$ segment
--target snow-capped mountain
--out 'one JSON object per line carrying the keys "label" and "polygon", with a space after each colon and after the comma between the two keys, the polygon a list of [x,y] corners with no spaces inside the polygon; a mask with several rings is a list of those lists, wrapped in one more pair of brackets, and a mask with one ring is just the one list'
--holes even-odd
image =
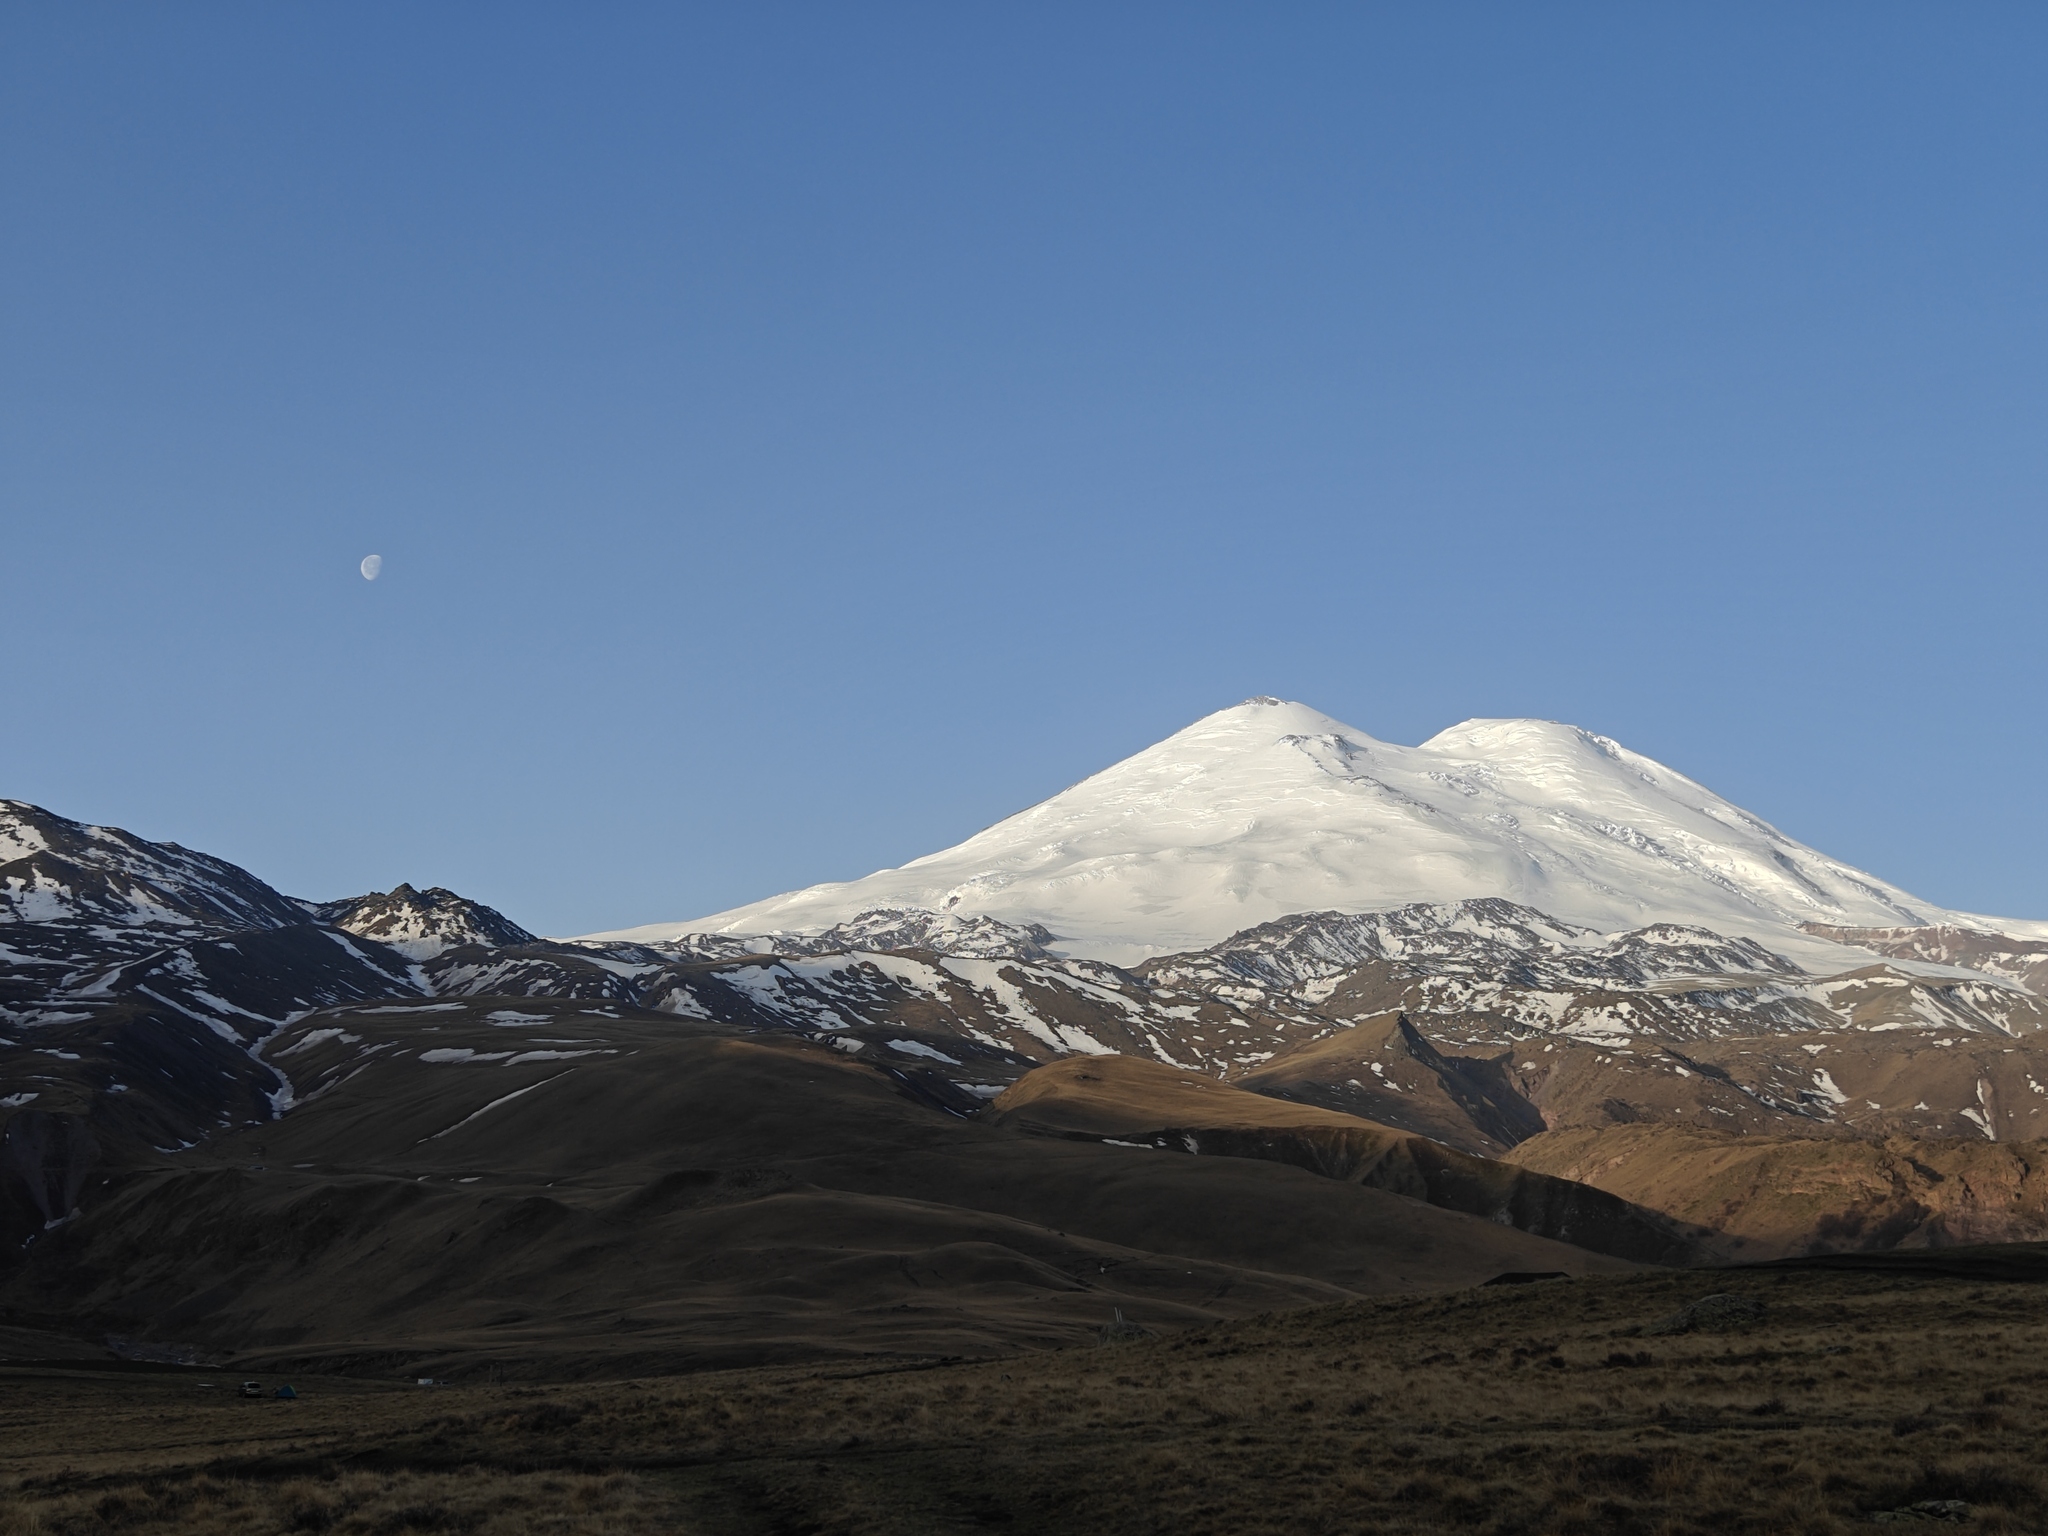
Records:
{"label": "snow-capped mountain", "polygon": [[1780,950],[1813,942],[1799,925],[1912,929],[1942,923],[2048,938],[2048,925],[1953,914],[1803,845],[1688,778],[1608,739],[1568,725],[1536,720],[1468,720],[1413,748],[1385,743],[1302,704],[1260,697],[1220,712],[951,848],[855,881],[820,885],[698,919],[592,937],[641,942],[673,941],[683,935],[816,934],[876,909],[915,909],[1049,929],[1057,952],[1127,964],[1155,955],[1202,948],[1248,928],[1301,912],[1363,912],[1496,896],[1602,934],[1668,921],[1763,938]]}
{"label": "snow-capped mountain", "polygon": [[416,960],[432,959],[453,948],[476,945],[491,947],[514,946],[536,943],[536,937],[494,909],[437,886],[420,892],[405,882],[388,892],[307,905],[313,916],[356,935],[376,940]]}

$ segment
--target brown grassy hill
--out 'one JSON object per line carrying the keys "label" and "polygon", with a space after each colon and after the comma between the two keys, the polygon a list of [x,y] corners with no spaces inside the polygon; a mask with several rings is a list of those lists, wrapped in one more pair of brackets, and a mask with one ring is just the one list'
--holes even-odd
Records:
{"label": "brown grassy hill", "polygon": [[1353,1025],[1283,1051],[1262,1066],[1235,1079],[1239,1086],[1263,1095],[1314,1105],[1389,1124],[1482,1157],[1496,1157],[1516,1143],[1547,1128],[1543,1113],[1531,1103],[1507,1066],[1508,1054],[1500,1051],[1466,1055],[1440,1049],[1401,1012],[1387,1012],[1358,1019]]}
{"label": "brown grassy hill", "polygon": [[1881,1140],[1752,1137],[1662,1124],[1555,1131],[1523,1143],[1507,1154],[1510,1162],[1598,1187],[1683,1221],[1713,1228],[1738,1241],[1745,1257],[1961,1244],[2039,1241],[2048,1237],[2048,1142],[2010,1143],[1889,1137]]}
{"label": "brown grassy hill", "polygon": [[987,1116],[993,1123],[1070,1137],[1134,1142],[1167,1152],[1268,1160],[1422,1201],[1637,1262],[1684,1263],[1700,1258],[1699,1234],[1595,1189],[1464,1153],[1429,1139],[1335,1111],[1283,1101],[1128,1056],[1063,1060],[1034,1070],[994,1101]]}
{"label": "brown grassy hill", "polygon": [[287,1117],[189,1152],[97,1175],[81,1216],[40,1236],[0,1279],[0,1322],[58,1322],[253,1358],[373,1362],[434,1373],[481,1360],[523,1370],[613,1372],[865,1352],[977,1354],[1088,1337],[1117,1311],[1152,1326],[1174,1326],[1362,1293],[1474,1285],[1503,1270],[1611,1271],[1616,1261],[1469,1216],[1269,1161],[1195,1158],[1041,1136],[951,1116],[907,1092],[899,1079],[825,1046],[615,1009],[487,1000],[318,1013],[287,1030],[269,1053],[292,1070],[303,1100]]}
{"label": "brown grassy hill", "polygon": [[[1774,1137],[2039,1139],[2048,1134],[2048,1040],[1941,1029],[1804,1030],[1787,1034],[1737,1034],[1667,1041],[1648,1035],[1597,1041],[1558,1036],[1500,1040],[1498,1019],[1396,1014],[1361,1017],[1354,1026],[1285,1050],[1233,1081],[1255,1092],[1371,1118],[1490,1158],[1540,1132],[1652,1122]],[[1866,983],[1850,977],[1841,984],[1844,995]]]}

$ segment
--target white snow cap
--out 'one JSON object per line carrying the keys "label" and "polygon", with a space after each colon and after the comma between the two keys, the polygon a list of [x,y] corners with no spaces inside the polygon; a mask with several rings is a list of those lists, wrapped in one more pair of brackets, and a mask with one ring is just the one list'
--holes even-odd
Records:
{"label": "white snow cap", "polygon": [[[856,881],[819,885],[686,923],[657,924],[592,938],[662,941],[686,933],[814,933],[876,907],[919,908],[1049,927],[1061,952],[1126,963],[1151,955],[1204,947],[1257,923],[1307,911],[1367,911],[1496,895],[1604,932],[1673,920],[1780,940],[1799,922],[1881,926],[1964,920],[1796,842],[1693,781],[1604,737],[1561,723],[1523,719],[1464,721],[1415,748],[1384,743],[1303,704],[1261,697],[1219,712],[956,846]],[[1999,924],[2008,933],[2040,925]]]}

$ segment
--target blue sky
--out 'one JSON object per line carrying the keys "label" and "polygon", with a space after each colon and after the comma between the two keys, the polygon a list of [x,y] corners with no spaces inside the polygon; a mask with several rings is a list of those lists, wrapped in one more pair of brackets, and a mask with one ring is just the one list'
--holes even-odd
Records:
{"label": "blue sky", "polygon": [[0,792],[222,854],[307,897],[442,882],[556,934],[685,917],[931,852],[1247,694],[1298,697],[1385,739],[1414,743],[1467,716],[1542,715],[1595,728],[1700,779],[1806,841],[1947,905],[2048,918],[2044,576],[2048,553],[2048,13],[2035,6],[1032,5],[39,5],[6,0],[0,33],[0,567],[8,636]]}

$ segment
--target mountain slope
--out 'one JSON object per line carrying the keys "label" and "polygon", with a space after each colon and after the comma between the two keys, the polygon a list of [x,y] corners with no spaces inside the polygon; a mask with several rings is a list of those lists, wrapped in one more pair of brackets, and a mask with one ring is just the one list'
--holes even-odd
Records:
{"label": "mountain slope", "polygon": [[[851,882],[815,886],[687,923],[657,924],[593,938],[662,941],[690,934],[816,933],[876,908],[920,909],[1050,929],[1060,952],[1121,963],[1211,945],[1231,934],[1297,912],[1370,910],[1501,896],[1568,923],[1608,933],[1668,920],[1809,945],[1798,924],[1894,928],[1964,920],[1805,846],[1682,775],[1583,729],[1536,720],[1468,720],[1413,748],[1384,743],[1301,704],[1257,698],[1218,713],[951,848]],[[2005,922],[2000,931],[2024,934],[2045,926]]]}
{"label": "mountain slope", "polygon": [[89,1191],[88,1176],[174,1153],[236,1125],[267,1121],[290,1103],[289,1085],[259,1055],[264,1040],[288,1020],[325,1006],[420,994],[423,975],[394,949],[316,920],[317,912],[227,861],[113,828],[85,825],[20,801],[0,801],[0,1209],[0,1246],[67,1217]]}
{"label": "mountain slope", "polygon": [[297,904],[234,864],[169,843],[153,843],[120,829],[83,824],[20,801],[0,800],[0,924],[40,925],[89,922],[103,927],[186,933],[281,927],[307,922],[307,913]]}

